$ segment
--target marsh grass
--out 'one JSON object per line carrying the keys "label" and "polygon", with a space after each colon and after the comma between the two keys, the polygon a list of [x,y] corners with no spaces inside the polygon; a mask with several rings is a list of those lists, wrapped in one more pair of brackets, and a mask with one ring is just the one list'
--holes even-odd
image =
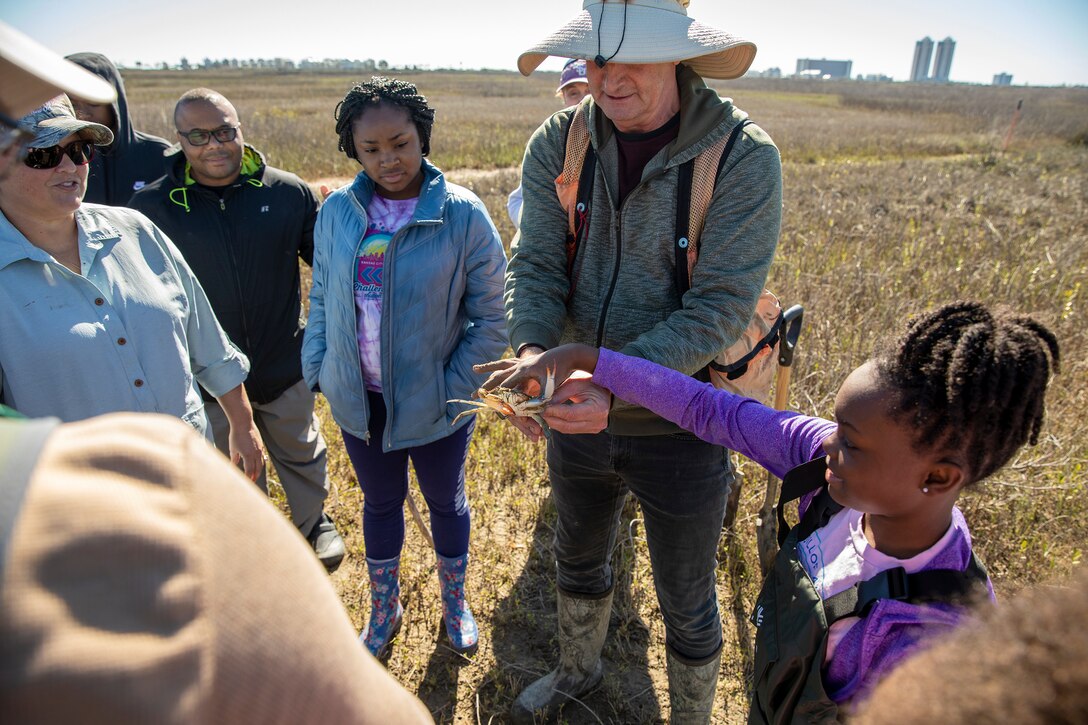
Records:
{"label": "marsh grass", "polygon": [[[1088,264],[1088,89],[1015,89],[741,80],[720,87],[772,135],[783,152],[785,193],[783,231],[768,285],[788,304],[803,303],[807,312],[790,393],[791,406],[811,414],[830,415],[833,393],[847,373],[917,313],[957,298],[973,298],[1035,314],[1057,332],[1063,348],[1062,372],[1051,385],[1046,426],[1039,444],[960,498],[976,543],[1001,598],[1041,581],[1060,582],[1081,564],[1086,538],[1085,465],[1088,460],[1088,340],[1085,299]],[[501,421],[481,415],[466,474],[474,521],[468,591],[484,637],[478,653],[468,661],[445,647],[433,554],[408,522],[401,581],[408,617],[387,666],[396,677],[424,700],[439,722],[502,722],[520,688],[555,665],[555,589],[551,545],[555,524],[542,448],[526,442]],[[346,180],[358,168],[337,155],[330,113],[351,79],[345,75],[171,74],[144,72],[126,78],[138,127],[168,136],[171,101],[189,87],[206,84],[223,92],[238,104],[247,140],[266,152],[271,162],[308,178]],[[524,140],[554,107],[555,74],[523,79],[512,74],[435,73],[412,76],[439,111],[432,160],[483,198],[505,241],[514,231],[505,211],[505,196],[516,184]],[[668,717],[664,636],[636,506],[628,505],[615,556],[618,581],[602,687],[562,711],[565,723],[651,722]],[[737,524],[720,543],[719,589],[725,638],[716,721],[745,722],[752,630],[746,621],[760,583],[753,531],[765,476],[761,469],[742,460],[743,487]],[[327,507],[347,539],[349,557],[332,579],[354,624],[363,628],[369,604],[360,521],[361,498],[336,428],[321,400],[333,490]],[[1008,153],[999,153],[1016,101],[1024,98],[1021,120]]]}

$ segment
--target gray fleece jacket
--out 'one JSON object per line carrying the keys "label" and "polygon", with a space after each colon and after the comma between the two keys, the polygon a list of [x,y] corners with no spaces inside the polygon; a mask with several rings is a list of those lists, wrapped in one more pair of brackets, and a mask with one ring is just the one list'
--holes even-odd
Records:
{"label": "gray fleece jacket", "polygon": [[[719,176],[701,239],[699,257],[692,274],[692,287],[682,297],[674,282],[674,230],[679,166],[728,133],[748,115],[709,89],[695,72],[681,64],[676,72],[681,101],[679,137],[648,162],[640,183],[617,209],[618,153],[613,124],[588,97],[590,140],[598,155],[588,232],[573,264],[577,283],[571,299],[564,242],[568,221],[556,195],[555,180],[562,172],[566,135],[574,109],[559,111],[539,126],[527,145],[522,172],[524,200],[520,230],[514,240],[505,285],[505,302],[510,340],[515,351],[527,343],[548,348],[571,341],[606,347],[649,360],[692,375],[738,338],[747,325],[763,287],[776,248],[781,222],[781,165],[778,150],[765,132],[753,123],[744,128]],[[676,432],[679,428],[642,408],[614,400],[608,431],[620,435],[652,435]]]}

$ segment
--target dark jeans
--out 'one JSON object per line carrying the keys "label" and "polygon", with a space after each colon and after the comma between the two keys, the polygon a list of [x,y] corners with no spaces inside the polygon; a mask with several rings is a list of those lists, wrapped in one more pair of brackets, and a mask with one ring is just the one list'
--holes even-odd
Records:
{"label": "dark jeans", "polygon": [[727,449],[704,442],[689,433],[659,436],[565,435],[552,430],[547,454],[551,483],[558,514],[555,546],[559,587],[569,593],[589,595],[603,594],[614,585],[610,562],[628,489],[640,502],[658,599],[666,628],[666,643],[680,656],[698,661],[714,654],[722,644],[722,633],[715,587],[716,553],[733,475]]}
{"label": "dark jeans", "polygon": [[365,442],[342,430],[345,446],[364,495],[363,514],[363,533],[367,559],[386,560],[400,555],[404,540],[404,504],[408,486],[408,464],[411,459],[422,492],[430,512],[430,521],[436,552],[450,558],[467,554],[470,534],[470,514],[465,491],[465,461],[475,424],[474,420],[446,437],[422,446],[383,452],[382,439],[386,418],[386,408],[381,394],[367,391],[371,415],[369,423],[370,443]]}

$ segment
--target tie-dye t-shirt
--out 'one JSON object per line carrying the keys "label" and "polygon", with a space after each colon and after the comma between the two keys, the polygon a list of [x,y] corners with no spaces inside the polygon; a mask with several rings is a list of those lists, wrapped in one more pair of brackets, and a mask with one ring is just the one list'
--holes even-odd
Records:
{"label": "tie-dye t-shirt", "polygon": [[367,207],[368,227],[357,253],[354,280],[354,293],[357,315],[357,335],[365,387],[376,392],[381,392],[381,346],[380,339],[381,327],[384,256],[393,235],[410,221],[417,205],[418,198],[403,200],[387,199],[375,194]]}

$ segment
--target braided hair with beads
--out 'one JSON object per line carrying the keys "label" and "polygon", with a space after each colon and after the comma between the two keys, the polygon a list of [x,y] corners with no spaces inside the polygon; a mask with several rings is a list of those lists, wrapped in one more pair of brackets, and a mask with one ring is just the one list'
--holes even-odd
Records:
{"label": "braided hair with beads", "polygon": [[946,305],[913,321],[894,349],[877,358],[877,367],[882,380],[893,388],[897,401],[892,416],[911,425],[917,431],[914,443],[918,449],[955,451],[961,453],[968,467],[969,483],[984,479],[1007,462],[1025,442],[1036,444],[1044,417],[1044,397],[1052,369],[1057,373],[1061,356],[1055,334],[1033,318],[1002,309],[992,312],[980,303],[962,301]]}
{"label": "braided hair with beads", "polygon": [[427,100],[412,83],[374,75],[367,83],[355,83],[335,109],[336,131],[339,137],[338,149],[354,160],[358,161],[351,124],[368,108],[376,107],[383,104],[405,108],[419,133],[422,155],[427,156],[430,150],[430,138],[436,111],[429,106]]}

